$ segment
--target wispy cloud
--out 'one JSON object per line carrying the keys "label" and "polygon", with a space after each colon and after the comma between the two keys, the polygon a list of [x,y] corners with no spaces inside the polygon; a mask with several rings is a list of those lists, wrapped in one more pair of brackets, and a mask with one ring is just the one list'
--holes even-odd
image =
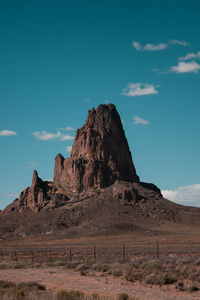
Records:
{"label": "wispy cloud", "polygon": [[195,185],[183,186],[176,188],[178,189],[172,190],[162,190],[162,193],[164,197],[170,200],[180,204],[195,206],[200,206],[200,184],[193,184]]}
{"label": "wispy cloud", "polygon": [[43,131],[39,132],[41,131],[33,132],[33,136],[34,135],[36,139],[40,140],[44,140],[45,141],[55,139],[61,137],[61,134],[59,130],[57,133],[52,133],[46,132],[44,129]]}
{"label": "wispy cloud", "polygon": [[170,40],[168,40],[168,43],[171,44],[177,44],[181,46],[189,46],[190,44],[183,40],[183,41],[178,40],[174,39]]}
{"label": "wispy cloud", "polygon": [[5,196],[9,198],[15,198],[19,197],[19,193],[7,193]]}
{"label": "wispy cloud", "polygon": [[146,120],[141,118],[142,117],[134,116],[134,122],[132,122],[136,125],[142,124],[143,125],[148,125],[149,123],[150,122]]}
{"label": "wispy cloud", "polygon": [[8,130],[1,130],[0,132],[0,136],[15,136],[18,134],[14,131]]}
{"label": "wispy cloud", "polygon": [[62,135],[62,137],[58,140],[63,141],[73,140],[74,138],[74,136],[68,135]]}
{"label": "wispy cloud", "polygon": [[154,44],[147,43],[144,47],[143,50],[150,51],[155,51],[164,50],[168,48],[168,44],[164,43]]}
{"label": "wispy cloud", "polygon": [[134,48],[138,51],[142,50],[142,47],[140,42],[135,41],[134,40],[132,44]]}
{"label": "wispy cloud", "polygon": [[200,57],[200,51],[196,52],[198,53],[189,53],[185,56],[183,57],[179,57],[179,61],[180,60],[184,61],[194,59],[199,59]]}
{"label": "wispy cloud", "polygon": [[168,48],[168,44],[164,43],[152,44],[154,43],[148,43],[146,44],[142,47],[141,43],[136,41],[132,41],[134,42],[132,44],[134,48],[138,51],[153,51],[164,50]]}
{"label": "wispy cloud", "polygon": [[31,162],[30,165],[24,167],[24,168],[28,168],[35,169],[35,168],[37,164],[36,162]]}
{"label": "wispy cloud", "polygon": [[73,127],[69,126],[62,128],[58,128],[58,130],[62,130],[61,131],[63,130],[68,131],[73,131],[75,129]]}
{"label": "wispy cloud", "polygon": [[73,140],[74,138],[75,137],[71,135],[61,134],[60,130],[55,133],[50,133],[44,130],[43,131],[39,132],[41,131],[34,132],[32,133],[36,139],[40,140],[47,141],[55,139],[59,139],[57,140],[62,141]]}
{"label": "wispy cloud", "polygon": [[125,89],[123,89],[122,94],[123,95],[132,97],[139,96],[155,94],[158,94],[158,92],[155,88],[153,84],[143,83],[129,83]]}
{"label": "wispy cloud", "polygon": [[172,66],[171,68],[171,72],[180,73],[198,73],[200,69],[200,64],[199,64],[194,61],[192,61],[187,63],[185,62],[179,62],[177,66]]}
{"label": "wispy cloud", "polygon": [[168,49],[170,45],[177,45],[175,44],[182,46],[189,46],[189,44],[187,42],[174,39],[170,40],[167,41],[169,42],[162,43],[164,42],[156,43],[157,44],[151,43],[146,43],[143,47],[140,42],[136,41],[133,41],[132,46],[138,51],[159,51],[163,50]]}
{"label": "wispy cloud", "polygon": [[104,101],[105,104],[109,104],[111,102],[107,100],[104,100]]}
{"label": "wispy cloud", "polygon": [[66,146],[65,150],[66,148],[66,152],[71,152],[72,148],[72,146]]}

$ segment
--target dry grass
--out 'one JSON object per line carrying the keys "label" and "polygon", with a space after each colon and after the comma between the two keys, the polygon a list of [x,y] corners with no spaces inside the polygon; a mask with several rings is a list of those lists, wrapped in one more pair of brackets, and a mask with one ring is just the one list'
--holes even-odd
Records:
{"label": "dry grass", "polygon": [[87,276],[88,272],[93,271],[100,272],[106,275],[112,275],[117,277],[122,276],[128,281],[133,282],[138,281],[143,284],[150,285],[167,285],[182,281],[189,281],[191,288],[187,288],[187,291],[191,291],[197,290],[200,284],[200,260],[197,256],[195,257],[164,257],[159,259],[139,258],[135,258],[129,261],[119,261],[114,263],[107,261],[78,261],[67,264],[67,268],[71,268],[82,273]]}
{"label": "dry grass", "polygon": [[52,296],[47,292],[46,293],[45,288],[43,285],[39,284],[36,282],[23,282],[17,285],[11,282],[5,281],[0,281],[0,299],[5,300],[26,300],[47,299],[51,300],[55,299],[50,297]]}
{"label": "dry grass", "polygon": [[[66,291],[68,290],[62,290],[55,294],[46,291],[44,286],[39,284],[36,282],[23,282],[17,285],[13,283],[6,281],[0,281],[0,299],[3,300],[116,300],[116,298],[112,297],[107,297],[99,296],[98,294],[94,294],[90,296],[86,296],[82,291],[76,290]],[[117,296],[117,300],[134,300],[137,298],[130,297],[128,294],[123,293]]]}
{"label": "dry grass", "polygon": [[[182,292],[183,291],[192,293],[198,291],[200,288],[200,260],[199,256],[177,257],[163,257],[159,259],[139,258],[136,257],[128,261],[109,262],[109,260],[100,261],[94,260],[79,260],[65,263],[65,267],[73,269],[78,272],[83,276],[88,276],[92,272],[93,274],[98,273],[103,276],[112,275],[115,277],[120,277],[120,276],[130,282],[138,281],[144,285],[160,285],[158,286],[166,285],[170,285],[174,284],[174,288],[178,291]],[[0,281],[0,299],[5,300],[24,300],[29,299],[34,300],[38,299],[59,300],[98,300],[109,299],[107,298],[103,298],[95,294],[87,298],[81,291],[61,291],[56,295],[44,290],[46,288],[36,282],[27,282],[16,285],[10,282]],[[131,298],[125,294],[120,294],[117,300],[127,300]]]}

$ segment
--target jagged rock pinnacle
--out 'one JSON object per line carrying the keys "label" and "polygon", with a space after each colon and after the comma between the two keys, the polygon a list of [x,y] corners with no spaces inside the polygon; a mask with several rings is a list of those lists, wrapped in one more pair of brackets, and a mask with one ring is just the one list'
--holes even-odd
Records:
{"label": "jagged rock pinnacle", "polygon": [[35,186],[37,184],[38,178],[38,174],[36,170],[34,170],[33,173],[32,182],[32,186]]}
{"label": "jagged rock pinnacle", "polygon": [[112,185],[116,180],[136,182],[139,182],[139,178],[136,173],[132,158],[119,115],[116,108],[112,103],[107,105],[99,105],[96,111],[94,108],[88,112],[88,117],[83,127],[77,130],[74,143],[72,148],[71,157],[64,159],[61,154],[58,154],[55,160],[54,178],[54,182],[64,188],[74,192],[78,192],[98,187],[103,188]]}

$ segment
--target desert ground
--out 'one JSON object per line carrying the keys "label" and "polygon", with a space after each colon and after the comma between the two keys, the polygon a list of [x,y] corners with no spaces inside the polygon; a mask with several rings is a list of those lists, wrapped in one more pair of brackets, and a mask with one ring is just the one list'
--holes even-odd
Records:
{"label": "desert ground", "polygon": [[38,236],[15,240],[0,240],[0,281],[14,283],[16,287],[12,295],[7,294],[6,289],[1,286],[1,291],[3,299],[22,299],[16,296],[17,285],[33,282],[43,285],[45,289],[37,294],[28,294],[26,289],[22,290],[24,299],[43,299],[45,293],[51,299],[70,299],[64,292],[77,291],[77,290],[85,294],[77,297],[81,299],[89,297],[90,298],[127,299],[127,296],[131,299],[200,299],[200,240],[198,227],[178,224],[168,222],[158,226],[147,224],[142,227],[147,229],[142,231],[136,225],[133,231],[119,231],[108,232],[96,235],[66,237],[63,232],[55,236],[50,234],[42,237]]}

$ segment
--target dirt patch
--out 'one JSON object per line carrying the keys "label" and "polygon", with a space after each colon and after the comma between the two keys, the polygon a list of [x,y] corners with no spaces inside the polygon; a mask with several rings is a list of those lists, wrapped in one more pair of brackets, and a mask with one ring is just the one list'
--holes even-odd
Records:
{"label": "dirt patch", "polygon": [[140,300],[159,300],[163,299],[168,300],[172,299],[181,300],[200,299],[200,291],[190,294],[184,291],[178,291],[175,287],[175,285],[165,286],[147,286],[143,285],[138,282],[128,282],[121,277],[114,278],[113,276],[100,273],[92,272],[88,273],[87,276],[81,276],[80,272],[59,267],[56,268],[32,269],[31,268],[25,269],[17,269],[1,270],[0,276],[0,280],[7,280],[16,283],[31,281],[35,281],[45,286],[47,290],[49,290],[55,293],[61,290],[79,290],[83,292],[87,295],[91,295],[95,293],[102,296],[114,297],[122,293],[125,293],[134,298]]}

